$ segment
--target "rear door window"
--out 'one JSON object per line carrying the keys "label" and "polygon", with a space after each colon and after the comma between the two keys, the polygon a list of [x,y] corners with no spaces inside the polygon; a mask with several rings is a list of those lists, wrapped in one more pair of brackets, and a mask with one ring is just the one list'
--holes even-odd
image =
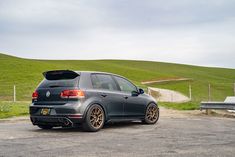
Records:
{"label": "rear door window", "polygon": [[92,74],[91,77],[92,84],[94,89],[100,89],[111,90],[113,91],[118,90],[117,86],[115,82],[112,77],[113,76],[111,76],[107,74]]}
{"label": "rear door window", "polygon": [[137,87],[129,81],[123,78],[116,76],[114,76],[114,77],[118,84],[121,90],[121,91],[130,93],[134,91],[137,91]]}

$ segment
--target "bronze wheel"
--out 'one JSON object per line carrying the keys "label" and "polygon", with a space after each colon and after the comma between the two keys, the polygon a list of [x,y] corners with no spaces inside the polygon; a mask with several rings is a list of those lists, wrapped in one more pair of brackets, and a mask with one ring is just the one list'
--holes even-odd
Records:
{"label": "bronze wheel", "polygon": [[153,104],[152,104],[148,105],[148,106],[146,110],[145,118],[144,122],[148,124],[154,124],[158,121],[159,117],[159,107],[158,109],[157,105]]}
{"label": "bronze wheel", "polygon": [[103,112],[101,108],[97,106],[97,107],[92,108],[90,117],[90,121],[91,125],[95,128],[100,128],[103,123],[103,116],[104,116]]}
{"label": "bronze wheel", "polygon": [[101,106],[99,105],[92,105],[88,110],[85,120],[85,123],[84,121],[83,126],[84,130],[89,131],[97,131],[102,128],[104,124],[105,116],[104,112]]}

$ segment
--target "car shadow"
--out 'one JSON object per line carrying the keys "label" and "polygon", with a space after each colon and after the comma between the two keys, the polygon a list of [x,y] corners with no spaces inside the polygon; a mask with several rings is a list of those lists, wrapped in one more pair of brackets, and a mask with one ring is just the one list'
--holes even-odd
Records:
{"label": "car shadow", "polygon": [[[55,127],[52,129],[43,129],[37,128],[39,129],[34,129],[31,131],[36,132],[40,132],[44,133],[42,132],[49,133],[59,133],[57,132],[66,133],[77,132],[86,133],[90,133],[88,132],[84,131],[82,128],[82,126],[78,126],[76,127]],[[100,131],[102,131],[112,129],[116,129],[132,127],[136,126],[143,125],[141,122],[137,121],[130,122],[130,121],[125,122],[125,121],[123,122],[110,122],[106,123]],[[89,132],[91,133],[93,132]]]}
{"label": "car shadow", "polygon": [[49,133],[59,133],[57,132],[64,133],[79,132],[84,132],[82,129],[82,127],[65,127],[67,128],[63,127],[55,127],[52,129],[42,129],[38,128],[33,130],[35,132],[40,132],[44,133],[42,132]]}

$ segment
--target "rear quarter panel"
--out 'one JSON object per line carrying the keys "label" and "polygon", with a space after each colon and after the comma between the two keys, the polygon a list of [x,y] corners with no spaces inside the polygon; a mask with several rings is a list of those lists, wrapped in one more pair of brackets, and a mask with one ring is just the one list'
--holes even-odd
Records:
{"label": "rear quarter panel", "polygon": [[96,90],[90,89],[86,89],[85,92],[86,96],[85,94],[85,98],[82,102],[82,105],[80,107],[80,113],[84,114],[83,115],[83,117],[85,117],[88,110],[91,105],[96,104],[100,105],[103,109],[105,113],[106,117],[106,121],[108,119],[107,108],[108,107],[103,104],[102,103],[102,99],[99,94],[98,94]]}

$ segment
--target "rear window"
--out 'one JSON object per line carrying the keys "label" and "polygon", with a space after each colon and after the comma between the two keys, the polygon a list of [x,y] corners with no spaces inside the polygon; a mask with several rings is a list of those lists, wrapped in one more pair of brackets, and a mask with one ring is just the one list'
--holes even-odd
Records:
{"label": "rear window", "polygon": [[79,77],[78,75],[77,77],[73,79],[69,79],[55,80],[50,80],[44,79],[40,84],[38,88],[48,88],[63,87],[78,87]]}

